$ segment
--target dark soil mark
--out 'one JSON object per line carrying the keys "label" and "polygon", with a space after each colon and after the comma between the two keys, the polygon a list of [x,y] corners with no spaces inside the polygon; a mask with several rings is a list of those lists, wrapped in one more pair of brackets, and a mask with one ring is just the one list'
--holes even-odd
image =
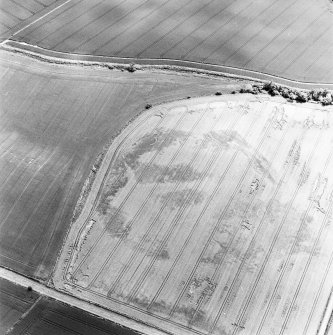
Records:
{"label": "dark soil mark", "polygon": [[206,318],[206,313],[200,310],[195,313],[193,311],[192,313],[193,315],[191,319],[191,324],[196,326],[200,326],[202,328],[208,329],[209,325],[209,324]]}
{"label": "dark soil mark", "polygon": [[[181,190],[178,190],[174,192],[168,192],[161,195],[161,200],[160,200],[163,205],[166,204],[169,208],[174,209],[179,208],[184,205],[196,205],[202,202],[204,198],[204,196],[202,192],[197,191],[193,191],[193,190],[189,188]],[[192,191],[193,193],[191,197],[191,195]]]}
{"label": "dark soil mark", "polygon": [[204,277],[206,278],[194,278],[191,284],[188,289],[187,296],[190,300],[199,296],[204,295],[212,295],[216,287],[216,283],[213,283],[209,277]]}
{"label": "dark soil mark", "polygon": [[225,132],[216,132],[212,131],[206,135],[225,149],[229,149],[232,145],[238,150],[239,150],[250,159],[253,159],[253,165],[255,169],[262,173],[266,173],[268,177],[272,182],[274,179],[269,170],[270,165],[266,158],[259,154],[255,154],[253,149],[248,143],[245,138],[241,137],[238,132],[234,131],[229,134]]}
{"label": "dark soil mark", "polygon": [[225,246],[224,248],[219,250],[218,252],[213,255],[213,257],[206,257],[201,260],[202,263],[210,263],[215,265],[219,264],[225,253]]}
{"label": "dark soil mark", "polygon": [[137,297],[135,297],[131,300],[132,302],[132,303],[136,305],[145,309],[149,306],[150,301],[145,297],[141,298]]}
{"label": "dark soil mark", "polygon": [[265,157],[259,154],[254,156],[254,167],[260,174],[265,175],[266,175],[268,179],[272,182],[275,182],[275,179],[272,174],[272,170],[270,168],[270,164]]}
{"label": "dark soil mark", "polygon": [[227,132],[223,131],[220,132],[212,131],[208,133],[207,133],[206,137],[207,136],[213,140],[214,140],[220,145],[224,148],[227,149],[232,145],[236,145],[240,147],[250,148],[249,147],[249,146],[245,139],[240,136],[238,132],[234,131],[232,131],[229,135]]}
{"label": "dark soil mark", "polygon": [[[193,319],[195,313],[195,309],[194,307],[180,306],[176,308],[175,313],[185,316],[188,321],[189,321],[192,319]],[[204,321],[204,314],[202,313],[197,313],[199,318],[201,322]]]}
{"label": "dark soil mark", "polygon": [[154,150],[162,150],[171,145],[177,141],[182,139],[186,136],[186,132],[180,131],[174,131],[172,138],[169,136],[165,137],[165,129],[157,129],[154,133],[150,133],[145,135],[132,145],[132,150],[125,155],[124,160],[127,165],[134,170],[141,164],[139,160],[142,155],[146,153],[150,152]]}
{"label": "dark soil mark", "polygon": [[127,221],[123,214],[120,212],[115,215],[114,215],[117,210],[118,209],[114,207],[110,209],[110,217],[112,217],[112,220],[108,221],[107,224],[107,231],[112,237],[123,236],[123,234],[127,237],[130,231],[130,230],[127,226]]}
{"label": "dark soil mark", "polygon": [[156,257],[156,259],[163,260],[169,259],[170,257],[168,251],[165,249],[161,249],[163,250],[156,250],[149,252],[148,252],[147,256],[150,257]]}
{"label": "dark soil mark", "polygon": [[156,312],[162,313],[166,313],[166,312],[170,311],[171,307],[170,303],[169,305],[163,300],[158,300],[160,301],[156,301],[151,305],[150,310]]}
{"label": "dark soil mark", "polygon": [[[195,307],[185,306],[179,306],[175,309],[175,313],[181,316],[186,318],[187,322],[192,324],[199,325],[202,327],[208,327],[208,323],[206,319],[206,315],[204,311],[199,311],[195,313],[196,309]],[[172,308],[172,304],[168,304],[163,300],[159,300],[161,301],[155,301],[152,305],[150,309],[150,311],[164,315],[169,314]]]}
{"label": "dark soil mark", "polygon": [[142,183],[166,183],[183,182],[194,181],[201,178],[201,173],[196,171],[192,167],[188,167],[184,164],[179,164],[172,166],[168,167],[162,166],[164,165],[153,164],[148,170],[142,179]]}
{"label": "dark soil mark", "polygon": [[124,188],[128,181],[128,178],[125,173],[127,171],[124,171],[120,176],[119,178],[114,181],[111,185],[107,185],[104,189],[104,191],[99,202],[99,204],[97,208],[98,213],[103,215],[107,214],[108,211],[111,207],[111,203],[113,199],[119,191],[120,189]]}
{"label": "dark soil mark", "polygon": [[132,169],[136,169],[138,166],[139,162],[138,162],[140,157],[144,154],[153,150],[156,148],[156,144],[158,143],[160,139],[162,134],[159,132],[156,133],[148,134],[141,138],[138,143],[134,143],[133,146],[133,151],[127,153],[124,159],[127,165],[131,167]]}
{"label": "dark soil mark", "polygon": [[311,233],[311,229],[309,227],[305,226],[300,232],[297,238],[297,239],[293,252],[293,254],[302,253],[310,253],[312,248],[311,237],[312,237]]}

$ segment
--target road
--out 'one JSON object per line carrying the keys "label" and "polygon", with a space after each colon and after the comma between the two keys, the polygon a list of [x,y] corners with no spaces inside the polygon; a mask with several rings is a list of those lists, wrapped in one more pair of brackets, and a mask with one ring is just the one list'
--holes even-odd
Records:
{"label": "road", "polygon": [[[42,295],[81,309],[90,313],[111,321],[133,329],[144,334],[165,335],[165,333],[142,324],[118,314],[74,297],[56,290],[52,288],[10,270],[0,267],[0,277],[21,286],[28,287],[30,286],[34,291]],[[322,321],[318,328],[317,335],[329,335],[328,323],[333,312],[333,291],[329,298],[325,312],[323,316]]]}
{"label": "road", "polygon": [[28,287],[30,286],[34,291],[42,295],[56,300],[69,305],[80,309],[103,318],[132,329],[141,333],[151,335],[165,335],[165,333],[135,321],[113,312],[92,304],[88,302],[58,291],[52,288],[10,270],[0,267],[0,277],[21,286]]}

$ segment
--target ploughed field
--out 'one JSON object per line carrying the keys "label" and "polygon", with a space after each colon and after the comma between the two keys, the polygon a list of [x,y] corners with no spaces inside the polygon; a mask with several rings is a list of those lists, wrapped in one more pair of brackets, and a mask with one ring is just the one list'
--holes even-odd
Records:
{"label": "ploughed field", "polygon": [[0,127],[0,264],[25,275],[47,279],[54,265],[73,215],[74,209],[85,181],[90,174],[97,156],[119,131],[136,115],[143,110],[146,103],[157,103],[186,97],[190,95],[211,94],[217,91],[229,92],[240,87],[240,83],[226,79],[211,79],[186,75],[181,76],[163,73],[139,71],[132,73],[106,70],[96,67],[64,66],[44,63],[13,53],[0,51],[1,96]]}
{"label": "ploughed field", "polygon": [[138,333],[130,329],[126,328],[107,320],[102,319],[97,316],[88,313],[84,311],[43,296],[40,300],[38,300],[25,316],[18,322],[14,326],[8,335],[19,335],[23,334],[36,335],[46,334],[51,335],[67,334],[88,335],[138,335]]}
{"label": "ploughed field", "polygon": [[180,1],[176,0],[151,1],[143,0],[70,0],[58,9],[14,35],[13,39],[53,50],[71,53],[124,57],[187,60],[203,63],[223,65],[258,71],[301,81],[333,83],[333,64],[332,14],[328,0],[261,0],[257,1],[247,0],[205,0],[201,1],[185,0]]}
{"label": "ploughed field", "polygon": [[333,156],[332,109],[312,104],[290,104],[281,99],[249,96],[226,95],[222,97],[199,98],[161,105],[142,114],[115,139],[104,159],[80,216],[72,226],[59,259],[53,280],[57,288],[173,334],[315,334],[325,310],[333,279],[332,217],[333,203]]}

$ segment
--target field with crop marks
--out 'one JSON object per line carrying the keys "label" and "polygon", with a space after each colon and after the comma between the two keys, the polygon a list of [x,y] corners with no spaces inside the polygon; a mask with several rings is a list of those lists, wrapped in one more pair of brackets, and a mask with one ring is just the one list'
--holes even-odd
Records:
{"label": "field with crop marks", "polygon": [[[190,335],[295,335],[327,334],[332,330],[333,280],[333,227],[333,155],[332,108],[310,103],[291,103],[281,98],[262,95],[233,94],[250,81],[203,75],[202,70],[269,80],[309,89],[333,86],[333,6],[329,0],[202,0],[0,0],[0,267],[12,282],[0,279],[0,332],[13,327],[9,334],[134,334],[130,330],[93,316],[88,311],[148,332]],[[163,67],[121,66],[120,62],[157,65]],[[27,281],[41,291],[36,291],[15,285]],[[82,310],[63,304],[68,299]],[[190,74],[189,66],[198,70]]]}
{"label": "field with crop marks", "polygon": [[62,7],[15,35],[13,39],[54,50],[72,53],[123,57],[189,60],[204,63],[224,65],[263,72],[300,81],[333,83],[333,50],[332,27],[333,12],[329,10],[327,0],[258,0],[206,0],[202,1],[186,0],[179,1],[175,0],[152,1],[144,0],[71,0]]}
{"label": "field with crop marks", "polygon": [[110,141],[132,118],[143,110],[146,103],[153,104],[194,95],[213,94],[217,89],[227,93],[241,85],[229,80],[222,80],[139,71],[132,73],[94,68],[86,68],[71,66],[50,65],[25,57],[2,51],[0,64],[1,78],[0,147],[0,261],[2,265],[30,276],[36,276],[44,279],[48,277],[53,266],[70,222],[84,182],[89,175],[97,156]]}
{"label": "field with crop marks", "polygon": [[57,288],[66,290],[78,296],[175,334],[315,334],[332,289],[333,273],[332,230],[333,180],[331,174],[333,163],[332,109],[310,104],[288,104],[281,99],[247,96],[227,95],[220,98],[212,97],[185,100],[159,106],[143,114],[117,137],[105,157],[81,215],[70,231],[53,279]]}

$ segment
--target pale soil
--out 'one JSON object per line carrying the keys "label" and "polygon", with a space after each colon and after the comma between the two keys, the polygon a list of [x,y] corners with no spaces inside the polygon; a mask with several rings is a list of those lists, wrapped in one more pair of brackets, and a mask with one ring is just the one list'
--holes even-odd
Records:
{"label": "pale soil", "polygon": [[228,95],[220,97],[210,97],[187,100],[161,105],[144,113],[117,137],[106,154],[81,214],[69,233],[54,275],[54,283],[56,288],[174,334],[277,334],[312,334],[316,332],[322,319],[326,320],[331,303],[327,303],[333,278],[331,241],[333,232],[331,224],[333,181],[329,172],[333,169],[332,149],[332,108],[325,108],[312,104],[289,104],[282,100],[265,97]]}

